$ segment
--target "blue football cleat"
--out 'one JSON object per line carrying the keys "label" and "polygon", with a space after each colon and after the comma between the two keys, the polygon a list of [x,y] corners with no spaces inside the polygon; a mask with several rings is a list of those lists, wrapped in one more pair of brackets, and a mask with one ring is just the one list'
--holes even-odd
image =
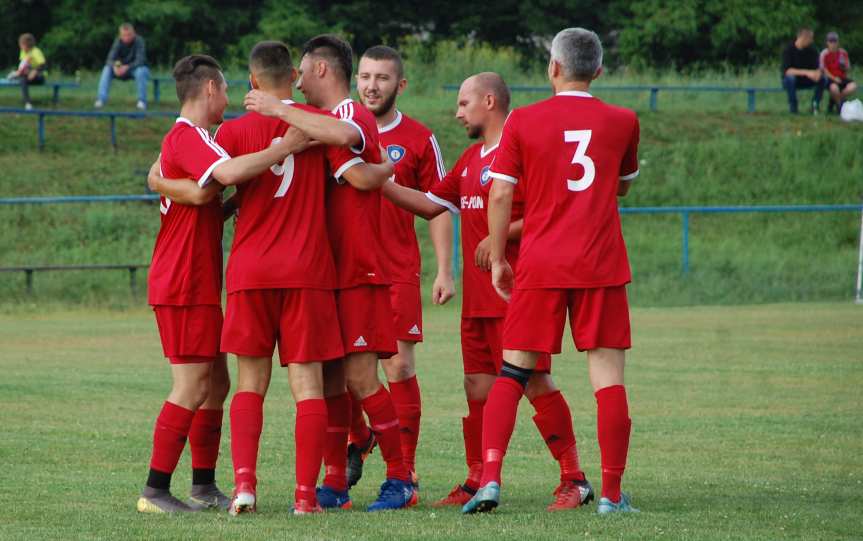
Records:
{"label": "blue football cleat", "polygon": [[479,488],[474,496],[462,508],[462,513],[467,514],[490,512],[498,506],[500,498],[500,485],[493,481],[488,483],[484,486]]}
{"label": "blue football cleat", "polygon": [[397,479],[387,479],[381,486],[380,493],[376,501],[369,505],[368,512],[402,509],[415,505],[413,484],[409,481],[405,482]]}
{"label": "blue football cleat", "polygon": [[324,485],[316,489],[316,494],[319,505],[324,509],[343,509],[347,510],[352,508],[352,502],[347,490],[339,492],[325,485]]}
{"label": "blue football cleat", "polygon": [[641,511],[631,506],[629,496],[624,493],[621,493],[620,501],[616,503],[612,502],[610,499],[603,497],[600,500],[597,507],[597,514],[626,513],[637,513]]}

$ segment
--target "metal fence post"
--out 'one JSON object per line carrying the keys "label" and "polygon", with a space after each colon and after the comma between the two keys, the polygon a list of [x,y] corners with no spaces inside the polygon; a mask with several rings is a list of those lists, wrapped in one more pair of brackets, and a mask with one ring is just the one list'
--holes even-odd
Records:
{"label": "metal fence post", "polygon": [[112,115],[110,117],[111,143],[114,150],[118,149],[117,148],[116,137],[116,116]]}
{"label": "metal fence post", "polygon": [[60,87],[58,84],[54,84],[53,89],[53,104],[56,106],[59,100],[59,95]]}
{"label": "metal fence post", "polygon": [[45,115],[42,113],[40,113],[38,119],[38,139],[39,151],[44,150],[45,144]]}
{"label": "metal fence post", "polygon": [[682,219],[682,273],[686,275],[689,271],[689,212],[685,211],[681,213]]}
{"label": "metal fence post", "polygon": [[129,266],[130,280],[130,287],[132,295],[136,295],[137,291],[137,283],[136,274],[137,268]]}
{"label": "metal fence post", "polygon": [[26,291],[28,295],[32,295],[33,291],[33,269],[25,269],[26,281]]}
{"label": "metal fence post", "polygon": [[650,110],[654,113],[657,109],[657,96],[659,88],[653,86],[650,90],[650,96],[649,100],[650,106]]}
{"label": "metal fence post", "polygon": [[154,101],[155,103],[159,103],[160,99],[160,82],[158,78],[154,78],[153,81],[153,87]]}

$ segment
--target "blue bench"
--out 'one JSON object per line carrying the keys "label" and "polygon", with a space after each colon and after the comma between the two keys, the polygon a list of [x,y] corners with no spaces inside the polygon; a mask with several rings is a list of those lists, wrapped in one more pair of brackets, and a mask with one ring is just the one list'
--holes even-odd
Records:
{"label": "blue bench", "polygon": [[[161,87],[162,83],[169,84],[173,84],[175,80],[171,77],[152,77],[151,79],[153,83],[153,99],[154,103],[159,103],[161,96]],[[251,85],[248,79],[243,80],[229,80],[227,81],[230,86],[246,85],[251,90]]]}
{"label": "blue bench", "polygon": [[33,292],[33,274],[37,271],[85,271],[90,272],[96,270],[127,270],[129,273],[129,284],[132,295],[136,295],[138,290],[137,279],[137,270],[149,268],[149,264],[94,264],[92,265],[61,265],[37,266],[0,267],[0,272],[23,272],[25,275],[26,293],[31,296]]}
{"label": "blue bench", "polygon": [[[58,103],[60,90],[62,88],[79,88],[80,84],[73,82],[46,82],[45,83],[36,85],[31,85],[31,87],[36,87],[41,86],[53,88],[53,96],[52,100],[55,105]],[[20,88],[20,82],[7,80],[0,80],[0,88]]]}
{"label": "blue bench", "polygon": [[[756,93],[782,93],[784,89],[777,87],[740,87],[706,86],[662,85],[598,85],[590,87],[592,91],[600,94],[604,92],[649,92],[649,103],[650,111],[658,111],[658,95],[659,91],[670,92],[691,92],[696,93],[705,92],[728,93],[747,93],[747,110],[750,114],[755,112],[756,104]],[[547,86],[514,85],[509,87],[512,92],[536,92],[551,93],[551,88]],[[448,84],[443,86],[445,91],[459,90],[459,85]]]}
{"label": "blue bench", "polygon": [[[63,117],[94,118],[108,118],[110,122],[111,140],[112,147],[116,150],[117,146],[116,125],[117,118],[137,119],[156,118],[175,118],[177,113],[166,111],[140,111],[134,112],[112,111],[70,111],[43,109],[26,110],[19,108],[6,108],[0,107],[0,114],[10,114],[33,115],[38,116],[38,139],[39,149],[43,151],[45,144],[45,118],[50,116]],[[225,113],[224,119],[236,118],[243,113]]]}

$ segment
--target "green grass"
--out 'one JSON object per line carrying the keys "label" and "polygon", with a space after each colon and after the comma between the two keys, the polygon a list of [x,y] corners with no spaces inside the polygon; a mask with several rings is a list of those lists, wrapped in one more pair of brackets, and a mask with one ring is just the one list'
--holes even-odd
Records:
{"label": "green grass", "polygon": [[[144,309],[120,312],[83,310],[0,317],[0,410],[2,414],[0,530],[1,539],[386,539],[458,538],[463,539],[859,539],[863,534],[858,514],[863,506],[863,454],[861,329],[863,312],[854,304],[780,304],[760,306],[634,309],[634,341],[627,376],[633,423],[632,447],[624,485],[644,513],[637,516],[596,517],[594,507],[553,515],[544,511],[556,482],[556,468],[530,421],[531,409],[525,401],[505,467],[503,505],[493,515],[464,517],[454,510],[433,510],[428,503],[444,495],[464,474],[460,418],[465,412],[458,345],[457,307],[427,309],[426,342],[418,349],[418,371],[424,394],[424,418],[417,466],[422,479],[422,504],[412,511],[373,516],[357,511],[298,518],[288,515],[293,485],[293,408],[284,370],[277,369],[268,399],[260,463],[259,514],[238,519],[215,513],[180,517],[140,516],[133,507],[146,474],[153,419],[169,387],[167,364],[163,361],[152,315]],[[554,375],[571,404],[583,467],[590,479],[599,484],[598,449],[595,440],[595,404],[587,381],[585,361],[567,342],[564,353],[555,359]],[[359,510],[370,502],[384,470],[378,454],[373,454],[365,477],[352,495]],[[229,433],[226,425],[218,480],[225,489],[231,488]],[[175,477],[175,492],[186,495],[190,466],[187,452]]]}

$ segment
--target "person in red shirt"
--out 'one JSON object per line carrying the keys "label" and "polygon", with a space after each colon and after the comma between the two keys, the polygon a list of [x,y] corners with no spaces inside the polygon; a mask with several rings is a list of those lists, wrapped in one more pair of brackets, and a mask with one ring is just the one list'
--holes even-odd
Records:
{"label": "person in red shirt", "polygon": [[[191,511],[209,507],[227,507],[228,500],[215,485],[215,467],[219,449],[223,403],[230,386],[224,357],[219,353],[219,336],[221,331],[222,213],[218,188],[211,180],[230,183],[250,178],[283,159],[291,151],[286,144],[279,144],[259,153],[233,159],[209,136],[209,127],[222,121],[227,103],[227,86],[218,63],[207,55],[192,55],[179,60],[173,72],[181,108],[180,116],[163,140],[159,163],[162,175],[172,178],[193,178],[203,189],[203,194],[194,201],[176,201],[164,196],[160,201],[161,222],[148,275],[148,303],[153,307],[165,355],[171,363],[173,387],[156,421],[149,477],[137,505],[138,511],[155,513]],[[170,494],[170,479],[188,438],[192,451],[193,487],[189,505],[181,502]]]}
{"label": "person in red shirt", "polygon": [[[484,416],[497,414],[492,410],[483,412],[488,393],[503,364],[501,337],[507,305],[494,291],[490,276],[488,222],[486,211],[491,184],[489,174],[509,108],[510,96],[509,89],[497,73],[479,73],[465,80],[459,91],[456,117],[464,126],[470,139],[483,139],[465,151],[443,181],[433,184],[427,193],[423,194],[393,182],[387,183],[383,189],[384,195],[397,205],[428,219],[448,210],[461,214],[463,252],[465,256],[461,335],[465,389],[469,414],[462,421],[468,477],[435,505],[464,505],[477,491],[482,470],[482,432]],[[574,508],[587,503],[593,498],[593,491],[580,468],[574,431],[568,404],[553,382],[550,373],[550,355],[540,357],[525,392],[537,412],[533,419],[552,455],[559,463],[561,482],[554,492],[555,500],[547,509],[554,511]],[[520,194],[517,194],[506,246],[507,257],[515,264],[518,257],[522,226]]]}
{"label": "person in red shirt", "polygon": [[[414,226],[414,215],[384,199],[381,204],[382,256],[391,279],[390,296],[394,314],[398,354],[381,361],[400,423],[402,452],[408,467],[415,476],[415,459],[420,430],[421,398],[415,367],[415,344],[423,340],[421,294],[420,289],[421,267],[420,253]],[[440,181],[446,172],[438,141],[429,129],[397,108],[397,99],[407,86],[402,59],[397,50],[379,44],[366,50],[360,59],[356,79],[360,100],[375,116],[382,146],[395,167],[395,183],[424,192]],[[432,303],[444,304],[455,294],[452,272],[452,219],[446,212],[429,222],[429,232],[437,260],[437,274],[432,287]],[[374,437],[366,424],[361,408],[353,406],[348,451],[348,484],[353,487],[362,475],[363,462],[375,445]]]}
{"label": "person in red shirt", "polygon": [[846,50],[839,46],[839,38],[837,32],[829,32],[826,37],[827,46],[820,54],[820,67],[827,80],[831,101],[828,107],[828,113],[835,107],[838,114],[841,110],[842,104],[857,90],[857,84],[847,76],[850,69],[850,58]]}
{"label": "person in red shirt", "polygon": [[278,117],[303,131],[310,139],[340,147],[343,164],[332,174],[338,182],[330,182],[327,192],[327,226],[337,271],[337,301],[345,358],[345,363],[327,363],[324,373],[324,391],[329,416],[324,460],[326,474],[317,499],[324,508],[346,508],[352,506],[347,488],[345,451],[351,417],[349,391],[361,404],[369,418],[387,467],[386,480],[382,485],[378,499],[369,506],[369,511],[406,508],[416,503],[415,491],[400,449],[399,424],[390,394],[377,377],[378,358],[388,358],[397,352],[389,294],[390,279],[382,262],[379,245],[381,196],[378,187],[389,177],[381,177],[378,186],[360,186],[343,176],[346,169],[357,163],[378,163],[381,159],[377,129],[373,115],[359,103],[350,99],[352,52],[349,44],[334,35],[322,35],[311,39],[304,46],[297,86],[303,93],[309,105],[330,111],[335,117],[318,114],[284,103],[260,91],[251,91],[244,100],[247,109]]}
{"label": "person in red shirt", "polygon": [[[342,358],[343,351],[334,294],[336,274],[326,229],[324,201],[328,167],[338,169],[344,165],[340,150],[323,146],[306,147],[305,137],[298,138],[299,130],[279,120],[252,112],[221,125],[215,141],[232,155],[246,155],[287,141],[295,152],[247,183],[238,186],[237,198],[241,206],[227,270],[228,307],[221,342],[222,350],[238,355],[238,388],[231,405],[232,451],[236,487],[230,511],[233,515],[256,510],[256,464],[263,419],[263,402],[271,376],[273,350],[278,343],[280,363],[288,368],[293,393],[297,401],[296,440],[297,444],[296,465],[297,484],[293,513],[319,512],[314,489],[321,463],[327,420],[321,380],[322,363]],[[292,85],[297,76],[286,44],[267,40],[256,45],[250,54],[251,86],[292,105]],[[365,173],[377,168],[378,183],[393,172],[389,164],[380,166],[363,163],[344,168],[344,177],[363,183]],[[170,187],[191,184],[169,182]]]}
{"label": "person in red shirt", "polygon": [[[625,194],[638,172],[639,123],[634,111],[602,103],[588,93],[590,82],[601,74],[602,46],[595,32],[573,27],[559,32],[552,43],[548,73],[555,96],[513,111],[508,118],[489,176],[493,179],[488,210],[491,250],[492,282],[499,295],[510,302],[503,330],[504,365],[489,394],[485,410],[496,412],[483,418],[483,471],[478,492],[463,508],[464,513],[487,512],[499,504],[502,463],[515,423],[518,404],[528,382],[543,355],[559,353],[568,309],[575,346],[587,353],[589,374],[597,403],[597,430],[602,464],[602,492],[597,513],[636,511],[619,489],[628,451],[631,423],[623,377],[625,352],[631,344],[626,285],[630,280],[630,270],[620,224],[617,197]],[[507,241],[516,189],[520,188],[524,198],[522,241],[516,275],[508,261]]]}

